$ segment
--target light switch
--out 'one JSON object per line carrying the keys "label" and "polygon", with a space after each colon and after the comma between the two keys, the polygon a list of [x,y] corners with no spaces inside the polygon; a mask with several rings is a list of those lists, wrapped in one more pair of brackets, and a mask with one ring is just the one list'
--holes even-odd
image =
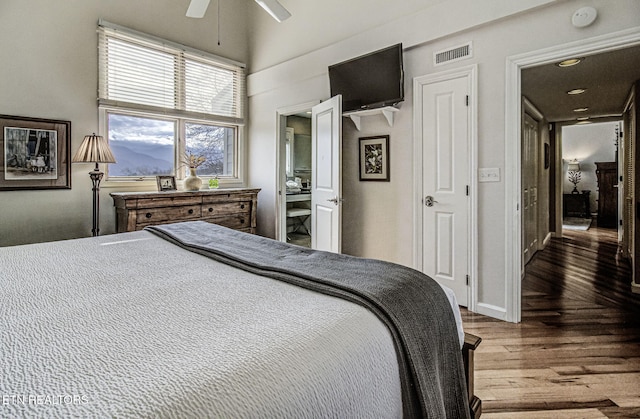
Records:
{"label": "light switch", "polygon": [[499,182],[500,180],[500,169],[498,168],[480,168],[479,171],[479,177],[478,181],[481,182]]}

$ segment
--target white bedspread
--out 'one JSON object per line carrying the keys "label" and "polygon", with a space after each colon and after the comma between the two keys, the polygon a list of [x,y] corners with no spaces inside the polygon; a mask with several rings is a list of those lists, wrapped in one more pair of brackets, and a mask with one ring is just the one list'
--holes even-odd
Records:
{"label": "white bedspread", "polygon": [[119,235],[0,249],[0,339],[0,417],[304,417],[401,417],[402,411],[397,361],[389,332],[373,314],[355,304],[241,271],[181,249],[144,231]]}
{"label": "white bedspread", "polygon": [[[402,417],[402,404],[397,359],[390,334],[377,317],[359,305],[236,269],[180,248],[145,231],[96,238],[4,248],[0,248],[0,417],[274,417]],[[455,308],[456,320],[462,325],[452,291],[445,290]]]}

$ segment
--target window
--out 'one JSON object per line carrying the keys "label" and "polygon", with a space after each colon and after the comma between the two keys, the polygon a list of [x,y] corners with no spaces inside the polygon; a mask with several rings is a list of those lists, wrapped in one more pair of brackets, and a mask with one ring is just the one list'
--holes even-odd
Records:
{"label": "window", "polygon": [[199,123],[193,123],[187,122],[185,126],[186,149],[197,155],[205,156],[206,162],[198,168],[197,174],[205,176],[230,176],[233,172],[233,147],[235,143],[235,130],[231,127]]}
{"label": "window", "polygon": [[206,163],[199,167],[197,173],[202,176],[218,176],[223,181],[241,181],[239,152],[241,148],[245,101],[245,84],[244,65],[102,21],[99,26],[99,102],[103,129],[118,162],[108,166],[108,176],[110,180],[142,179],[162,175],[176,175],[180,180],[188,173],[183,163],[185,153],[206,156]]}
{"label": "window", "polygon": [[[191,121],[178,118],[168,118],[152,117],[145,114],[131,114],[110,110],[106,110],[110,146],[118,162],[109,165],[108,169],[110,178],[133,178],[137,179],[162,175],[176,175],[183,178],[187,171],[182,158],[187,152],[206,157],[206,162],[196,170],[198,175],[225,178],[235,178],[237,133],[236,126]],[[184,137],[183,142],[177,140]]]}
{"label": "window", "polygon": [[108,113],[108,129],[110,146],[116,158],[116,163],[110,164],[108,168],[109,177],[132,177],[139,178],[147,176],[174,175],[174,167],[176,151],[176,125],[174,121],[157,119],[141,116],[136,116],[114,113]]}

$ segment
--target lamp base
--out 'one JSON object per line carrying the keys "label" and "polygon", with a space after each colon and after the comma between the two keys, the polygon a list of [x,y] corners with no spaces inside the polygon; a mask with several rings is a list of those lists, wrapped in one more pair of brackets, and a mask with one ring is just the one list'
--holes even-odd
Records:
{"label": "lamp base", "polygon": [[93,186],[92,190],[93,192],[93,221],[92,236],[98,236],[99,234],[99,186],[104,174],[104,173],[99,170],[98,162],[93,171],[89,172],[89,173]]}

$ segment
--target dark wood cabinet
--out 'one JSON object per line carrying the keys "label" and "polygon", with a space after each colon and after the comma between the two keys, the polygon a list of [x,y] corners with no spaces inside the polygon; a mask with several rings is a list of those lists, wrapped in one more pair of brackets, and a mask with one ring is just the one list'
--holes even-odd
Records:
{"label": "dark wood cabinet", "polygon": [[590,209],[590,191],[582,191],[582,193],[572,193],[563,195],[563,216],[567,217],[591,218]]}
{"label": "dark wood cabinet", "polygon": [[617,228],[618,220],[618,185],[617,162],[596,162],[596,171],[598,187],[598,216],[597,221],[599,227],[613,228]]}
{"label": "dark wood cabinet", "polygon": [[195,192],[174,191],[170,192],[133,192],[111,193],[116,209],[117,233],[140,230],[148,225],[173,223],[174,222],[200,220],[222,225],[231,228],[255,234],[256,226],[257,195],[260,189],[250,189],[239,188],[231,189],[204,190]]}

